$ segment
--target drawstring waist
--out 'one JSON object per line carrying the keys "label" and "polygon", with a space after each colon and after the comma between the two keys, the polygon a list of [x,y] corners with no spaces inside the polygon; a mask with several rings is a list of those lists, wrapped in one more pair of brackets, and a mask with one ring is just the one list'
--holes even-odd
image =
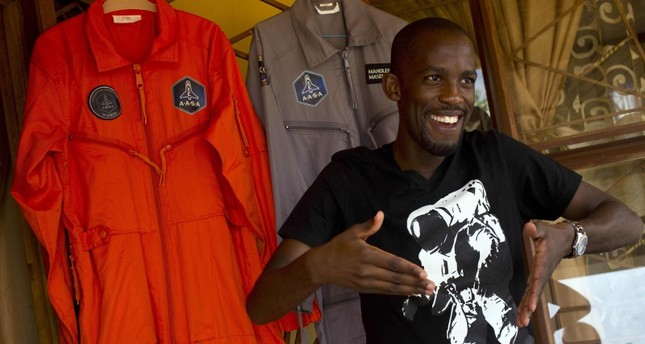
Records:
{"label": "drawstring waist", "polygon": [[167,152],[173,148],[181,145],[191,139],[199,137],[207,127],[208,123],[201,123],[172,138],[159,151],[160,158],[158,163],[154,161],[149,156],[141,152],[131,145],[121,141],[113,140],[89,135],[85,133],[73,133],[69,135],[69,141],[82,141],[93,144],[110,147],[117,149],[141,160],[149,166],[153,168],[154,172],[160,177],[159,184],[161,187],[165,184],[168,168]]}
{"label": "drawstring waist", "polygon": [[166,145],[159,152],[160,156],[161,166],[160,166],[145,155],[135,150],[129,149],[128,153],[140,159],[153,168],[160,178],[159,186],[163,186],[165,182],[165,179],[167,171],[167,165],[166,152],[170,150],[173,147],[170,145]]}

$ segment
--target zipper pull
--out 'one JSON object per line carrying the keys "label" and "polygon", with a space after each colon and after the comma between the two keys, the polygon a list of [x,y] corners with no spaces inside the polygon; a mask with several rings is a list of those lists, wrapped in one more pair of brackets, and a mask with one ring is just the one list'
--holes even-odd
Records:
{"label": "zipper pull", "polygon": [[138,63],[133,65],[135,75],[136,85],[139,95],[142,120],[143,124],[147,124],[146,100],[143,80],[141,72],[142,68]]}
{"label": "zipper pull", "polygon": [[240,135],[243,142],[243,151],[245,156],[249,156],[250,154],[250,145],[243,128],[241,120],[239,116],[239,113],[237,104],[237,100],[234,96],[233,98],[234,112]]}

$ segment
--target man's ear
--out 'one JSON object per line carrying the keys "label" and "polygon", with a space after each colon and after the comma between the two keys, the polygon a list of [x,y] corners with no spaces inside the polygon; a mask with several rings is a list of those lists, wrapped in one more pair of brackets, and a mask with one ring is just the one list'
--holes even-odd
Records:
{"label": "man's ear", "polygon": [[394,74],[388,73],[383,76],[381,84],[384,92],[386,96],[390,99],[394,101],[398,101],[401,97],[400,90],[400,86],[398,81],[398,77]]}

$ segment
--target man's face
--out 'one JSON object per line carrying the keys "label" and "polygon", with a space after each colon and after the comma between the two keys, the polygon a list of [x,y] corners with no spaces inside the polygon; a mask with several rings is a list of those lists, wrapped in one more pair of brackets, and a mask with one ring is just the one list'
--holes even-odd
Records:
{"label": "man's face", "polygon": [[454,152],[465,124],[473,109],[476,74],[475,52],[471,42],[466,36],[449,33],[434,33],[423,37],[416,42],[411,55],[399,70],[397,77],[400,89],[399,107],[402,130],[407,132],[408,137],[433,155],[444,156]]}

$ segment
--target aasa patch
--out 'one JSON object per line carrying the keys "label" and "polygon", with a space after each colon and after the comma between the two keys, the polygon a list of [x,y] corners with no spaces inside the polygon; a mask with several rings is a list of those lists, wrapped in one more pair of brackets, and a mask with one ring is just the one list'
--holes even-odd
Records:
{"label": "aasa patch", "polygon": [[328,92],[326,84],[322,75],[305,70],[293,83],[294,90],[297,102],[305,105],[315,107],[327,96]]}
{"label": "aasa patch", "polygon": [[172,86],[173,102],[176,108],[192,115],[205,107],[207,103],[206,100],[206,96],[205,87],[200,83],[189,77],[184,77]]}
{"label": "aasa patch", "polygon": [[99,118],[105,120],[112,120],[120,116],[121,112],[121,104],[115,90],[109,86],[103,85],[95,88],[90,92],[88,99],[88,105],[92,113]]}

